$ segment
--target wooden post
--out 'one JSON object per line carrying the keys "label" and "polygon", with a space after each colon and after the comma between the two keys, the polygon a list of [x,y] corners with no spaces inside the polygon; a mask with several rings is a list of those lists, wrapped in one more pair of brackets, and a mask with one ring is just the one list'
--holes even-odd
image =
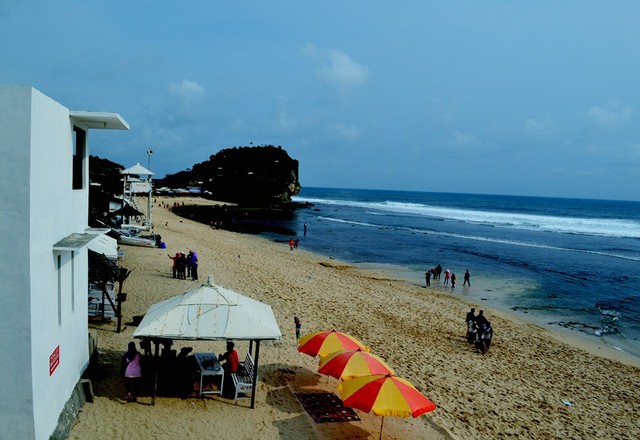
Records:
{"label": "wooden post", "polygon": [[260,340],[256,340],[254,366],[252,382],[253,383],[251,399],[251,409],[255,408],[255,398],[257,390],[257,378],[258,374],[259,356]]}
{"label": "wooden post", "polygon": [[154,359],[155,369],[155,374],[153,390],[152,404],[154,407],[157,393],[158,371],[159,369],[159,341],[155,340],[154,339],[155,347],[155,355]]}
{"label": "wooden post", "polygon": [[121,296],[119,293],[116,298],[117,306],[116,312],[117,326],[117,333],[121,333],[121,316],[122,318],[121,311]]}

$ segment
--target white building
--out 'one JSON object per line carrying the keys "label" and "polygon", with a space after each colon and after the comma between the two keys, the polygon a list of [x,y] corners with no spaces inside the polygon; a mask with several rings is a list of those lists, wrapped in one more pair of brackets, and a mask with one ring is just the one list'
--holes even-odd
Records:
{"label": "white building", "polygon": [[90,129],[128,129],[128,125],[118,114],[72,111],[29,86],[0,86],[0,189],[3,195],[0,210],[0,240],[3,258],[0,267],[0,296],[2,300],[2,316],[0,326],[0,439],[48,439],[54,433],[67,404],[78,391],[80,378],[89,361],[87,313],[88,255],[87,245],[97,236],[88,232],[88,134]]}

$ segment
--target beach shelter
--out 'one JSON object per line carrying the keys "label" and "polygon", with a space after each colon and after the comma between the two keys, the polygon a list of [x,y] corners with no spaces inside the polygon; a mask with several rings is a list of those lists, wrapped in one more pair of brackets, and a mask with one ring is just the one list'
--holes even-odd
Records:
{"label": "beach shelter", "polygon": [[371,350],[354,337],[345,333],[334,330],[325,330],[312,333],[301,336],[298,341],[298,351],[309,355],[313,357],[318,356],[323,357],[340,350],[353,349],[361,349],[367,352]]}
{"label": "beach shelter", "polygon": [[260,340],[280,340],[282,335],[270,306],[215,284],[210,274],[206,284],[151,306],[133,334],[134,338],[150,338],[156,340],[250,340],[250,351],[255,341],[253,389],[250,408],[254,407],[259,357]]}
{"label": "beach shelter", "polygon": [[326,356],[319,360],[319,368],[318,372],[342,380],[351,379],[357,377],[379,374],[395,374],[393,369],[385,363],[386,362],[376,355],[362,350],[360,348],[353,350],[341,350]]}
{"label": "beach shelter", "polygon": [[359,377],[343,381],[338,386],[339,392],[345,406],[359,409],[366,412],[372,412],[376,415],[382,416],[380,438],[382,438],[382,431],[385,416],[416,417],[436,409],[436,405],[430,400],[419,392],[409,381],[391,374],[375,375]]}

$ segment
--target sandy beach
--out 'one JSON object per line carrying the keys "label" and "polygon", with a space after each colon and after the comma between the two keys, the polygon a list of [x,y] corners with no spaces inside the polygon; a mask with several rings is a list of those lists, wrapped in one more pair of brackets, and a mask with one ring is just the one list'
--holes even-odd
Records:
{"label": "sandy beach", "polygon": [[[549,330],[480,304],[470,304],[436,289],[426,289],[407,282],[384,269],[363,269],[335,260],[256,237],[219,230],[177,216],[159,205],[160,197],[154,204],[155,233],[160,234],[168,249],[121,246],[126,251],[121,265],[133,271],[123,287],[128,296],[123,306],[123,322],[128,323],[121,333],[115,333],[115,323],[90,325],[90,330],[97,338],[100,362],[91,375],[96,400],[85,405],[69,438],[73,439],[196,439],[216,437],[231,439],[378,439],[381,418],[356,410],[361,422],[316,424],[301,406],[293,393],[307,391],[337,392],[337,380],[317,373],[318,359],[297,352],[293,315],[301,317],[303,334],[333,328],[356,336],[439,407],[416,419],[384,418],[383,439],[481,439],[504,438],[547,439],[627,439],[640,438],[640,361],[608,347]],[[212,274],[216,283],[271,305],[284,337],[279,341],[261,343],[259,378],[255,409],[250,409],[248,401],[233,401],[217,397],[197,398],[159,397],[151,407],[151,396],[143,396],[134,403],[125,402],[119,362],[136,328],[131,324],[133,316],[143,315],[151,304],[180,294],[206,281]],[[464,341],[464,316],[470,307],[483,308],[496,331],[492,347],[486,355],[479,354]],[[199,259],[199,282],[173,279],[168,254],[196,249]],[[173,348],[193,347],[195,351],[224,351],[224,342],[199,342],[177,341]],[[247,352],[248,342],[238,340],[236,348],[242,359]],[[207,203],[199,199],[184,199],[185,203]]]}

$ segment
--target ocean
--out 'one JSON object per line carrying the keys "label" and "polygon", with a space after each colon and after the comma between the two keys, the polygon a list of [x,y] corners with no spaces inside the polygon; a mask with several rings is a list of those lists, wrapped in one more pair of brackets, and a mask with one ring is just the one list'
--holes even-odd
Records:
{"label": "ocean", "polygon": [[[483,304],[508,310],[536,323],[570,330],[598,340],[640,357],[640,202],[489,195],[322,188],[304,188],[294,201],[312,205],[297,211],[284,227],[296,233],[301,248],[358,265],[377,264],[398,266],[405,269],[408,281],[423,285],[425,271],[439,264],[457,274],[457,283],[454,291],[438,282],[432,282],[432,286]],[[285,241],[292,237],[271,233],[262,233],[269,239]],[[462,287],[465,270],[470,272],[471,287]],[[461,309],[461,319],[467,311]],[[302,226],[307,223],[307,234]]]}

